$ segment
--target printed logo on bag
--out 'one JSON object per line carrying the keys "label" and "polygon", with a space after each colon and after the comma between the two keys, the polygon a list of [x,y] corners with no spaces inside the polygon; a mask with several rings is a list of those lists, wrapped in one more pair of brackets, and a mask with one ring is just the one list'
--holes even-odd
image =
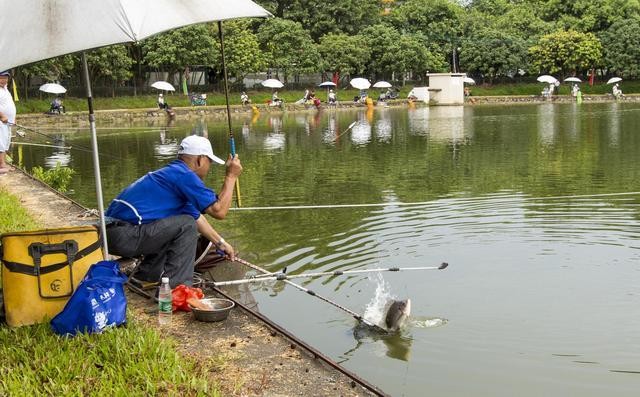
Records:
{"label": "printed logo on bag", "polygon": [[110,299],[116,295],[116,292],[114,288],[109,288],[109,289],[99,295],[100,300],[103,302],[108,302]]}
{"label": "printed logo on bag", "polygon": [[96,326],[97,330],[103,331],[107,326],[115,326],[115,323],[109,324],[109,314],[111,313],[111,309],[106,312],[96,312],[94,315],[94,322]]}
{"label": "printed logo on bag", "polygon": [[62,281],[58,279],[54,279],[50,284],[50,289],[53,291],[57,292],[59,291],[61,287]]}

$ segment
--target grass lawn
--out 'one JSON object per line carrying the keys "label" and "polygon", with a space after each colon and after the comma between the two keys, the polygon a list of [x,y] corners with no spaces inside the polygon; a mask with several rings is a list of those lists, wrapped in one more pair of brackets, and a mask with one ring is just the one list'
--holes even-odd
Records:
{"label": "grass lawn", "polygon": [[[156,330],[142,325],[129,313],[127,326],[116,328],[99,335],[81,335],[74,338],[59,337],[52,332],[48,323],[17,328],[0,325],[0,395],[49,395],[70,396],[93,395],[105,396],[192,395],[220,396],[220,392],[207,378],[207,371],[223,363],[212,362],[206,365],[191,358],[181,356],[176,350],[175,342],[167,338],[161,338]],[[40,225],[31,218],[16,198],[0,187],[0,233],[37,229]]]}

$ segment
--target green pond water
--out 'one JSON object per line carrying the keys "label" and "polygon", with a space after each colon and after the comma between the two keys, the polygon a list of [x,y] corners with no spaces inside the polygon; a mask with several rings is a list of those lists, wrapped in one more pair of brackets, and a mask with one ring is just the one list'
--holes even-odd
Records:
{"label": "green pond water", "polygon": [[[402,272],[296,280],[301,284],[371,319],[381,317],[374,303],[387,297],[412,298],[412,318],[400,334],[387,336],[365,331],[348,314],[282,283],[251,284],[239,289],[250,294],[261,311],[343,365],[394,396],[637,396],[640,389],[640,260],[640,104],[602,103],[598,104],[540,104],[462,107],[401,108],[293,113],[234,119],[235,142],[245,170],[240,180],[243,210],[233,210],[225,221],[213,221],[214,226],[239,249],[242,258],[275,272],[287,266],[288,273],[387,267],[433,266],[448,261],[447,270]],[[105,203],[133,180],[174,158],[179,140],[191,133],[207,134],[219,156],[228,152],[225,122],[204,119],[165,124],[98,125]],[[20,157],[24,166],[66,164],[77,171],[70,196],[88,207],[96,207],[91,157],[87,151],[23,146]],[[61,134],[66,145],[90,147],[87,129],[39,130],[50,135]],[[219,189],[224,170],[217,166],[206,180],[209,185]],[[26,139],[42,142],[41,137],[30,133]],[[238,265],[239,276],[246,270]]]}

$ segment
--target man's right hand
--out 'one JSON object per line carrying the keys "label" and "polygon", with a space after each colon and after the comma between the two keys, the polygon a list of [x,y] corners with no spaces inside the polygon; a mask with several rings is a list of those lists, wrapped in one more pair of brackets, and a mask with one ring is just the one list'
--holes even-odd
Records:
{"label": "man's right hand", "polygon": [[242,172],[242,166],[240,162],[239,158],[237,154],[232,158],[231,154],[230,154],[226,162],[226,175],[229,176],[238,177]]}

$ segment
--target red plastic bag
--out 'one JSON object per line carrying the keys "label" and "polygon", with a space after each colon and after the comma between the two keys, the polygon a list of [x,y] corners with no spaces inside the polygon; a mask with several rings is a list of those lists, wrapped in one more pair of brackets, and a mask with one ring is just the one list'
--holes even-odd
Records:
{"label": "red plastic bag", "polygon": [[189,312],[191,310],[188,304],[188,299],[200,299],[204,297],[204,294],[200,288],[196,288],[188,286],[181,284],[172,290],[172,310],[176,311],[180,310]]}

